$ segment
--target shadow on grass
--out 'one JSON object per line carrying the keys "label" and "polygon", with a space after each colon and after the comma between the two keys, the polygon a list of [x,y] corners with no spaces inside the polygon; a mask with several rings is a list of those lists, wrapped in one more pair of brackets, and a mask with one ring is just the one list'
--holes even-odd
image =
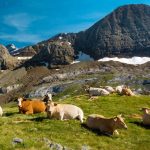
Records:
{"label": "shadow on grass", "polygon": [[9,117],[7,116],[12,116],[20,113],[18,112],[7,112],[6,111],[5,116]]}
{"label": "shadow on grass", "polygon": [[113,135],[110,135],[100,132],[100,130],[96,129],[92,129],[86,126],[88,125],[84,124],[81,124],[81,126],[90,131],[94,133],[99,136],[104,136],[111,137]]}
{"label": "shadow on grass", "polygon": [[31,121],[41,122],[42,121],[48,118],[44,117],[35,117],[37,118],[28,119]]}
{"label": "shadow on grass", "polygon": [[133,122],[129,122],[135,124],[136,125],[146,129],[150,129],[150,125],[145,125],[141,122],[137,121],[131,121]]}

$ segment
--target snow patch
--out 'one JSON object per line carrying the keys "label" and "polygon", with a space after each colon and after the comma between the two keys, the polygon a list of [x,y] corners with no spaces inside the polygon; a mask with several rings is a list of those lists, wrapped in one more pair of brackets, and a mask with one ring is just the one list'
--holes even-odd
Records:
{"label": "snow patch", "polygon": [[125,58],[119,58],[117,57],[111,58],[106,57],[104,58],[97,60],[102,62],[111,61],[117,61],[122,63],[136,65],[143,64],[150,61],[150,57],[139,57]]}
{"label": "snow patch", "polygon": [[75,64],[81,62],[79,61],[75,61],[71,62],[71,64]]}
{"label": "snow patch", "polygon": [[17,57],[18,60],[28,60],[32,58],[33,57]]}

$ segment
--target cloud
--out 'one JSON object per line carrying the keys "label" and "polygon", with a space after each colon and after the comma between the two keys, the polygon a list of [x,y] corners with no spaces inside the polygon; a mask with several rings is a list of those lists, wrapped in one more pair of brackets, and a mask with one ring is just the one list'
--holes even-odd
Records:
{"label": "cloud", "polygon": [[33,44],[41,41],[42,39],[39,35],[33,34],[26,34],[22,33],[12,34],[2,33],[4,34],[0,33],[0,39],[4,39],[8,41],[24,42],[27,43],[33,43]]}
{"label": "cloud", "polygon": [[30,27],[28,26],[32,25],[30,24],[37,20],[41,18],[40,17],[30,16],[29,14],[25,13],[19,13],[17,14],[13,14],[5,15],[3,18],[3,23],[7,25],[15,28],[19,31],[24,31]]}

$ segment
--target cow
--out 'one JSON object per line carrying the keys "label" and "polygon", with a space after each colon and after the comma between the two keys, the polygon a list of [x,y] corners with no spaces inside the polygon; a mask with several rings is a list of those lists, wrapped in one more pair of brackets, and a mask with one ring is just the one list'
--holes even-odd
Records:
{"label": "cow", "polygon": [[115,91],[113,87],[109,86],[105,86],[104,89],[108,91],[110,93],[114,93]]}
{"label": "cow", "polygon": [[18,104],[19,112],[25,114],[31,114],[45,112],[46,108],[46,106],[44,102],[39,100],[35,100],[25,99],[21,97],[19,98],[18,99]]}
{"label": "cow", "polygon": [[118,94],[122,94],[122,89],[127,86],[123,85],[120,85],[116,87],[115,90]]}
{"label": "cow", "polygon": [[48,93],[50,94],[46,94],[43,99],[43,101],[44,101],[46,105],[50,102],[48,101],[52,101],[52,94]]}
{"label": "cow", "polygon": [[3,114],[3,111],[1,105],[0,107],[0,116],[4,115]]}
{"label": "cow", "polygon": [[127,126],[124,121],[121,115],[116,116],[112,118],[105,118],[104,116],[96,114],[93,114],[89,115],[86,121],[87,128],[88,127],[93,129],[97,129],[101,131],[100,132],[105,134],[107,135],[111,135],[115,134],[119,135],[118,131],[117,130],[117,129],[121,129],[122,128],[127,129]]}
{"label": "cow", "polygon": [[144,112],[142,113],[144,113],[142,117],[143,123],[145,125],[150,125],[150,108],[143,108],[140,110]]}
{"label": "cow", "polygon": [[123,87],[122,90],[121,94],[124,95],[131,96],[135,96],[135,95],[131,90],[129,87]]}
{"label": "cow", "polygon": [[59,120],[64,120],[75,119],[79,119],[82,124],[83,122],[84,114],[81,108],[78,107],[74,105],[68,104],[57,104],[53,102],[49,102],[47,105],[47,117],[51,119],[51,118],[55,118]]}
{"label": "cow", "polygon": [[91,88],[85,90],[89,93],[90,97],[95,96],[103,96],[111,94],[106,90],[102,88],[89,87]]}

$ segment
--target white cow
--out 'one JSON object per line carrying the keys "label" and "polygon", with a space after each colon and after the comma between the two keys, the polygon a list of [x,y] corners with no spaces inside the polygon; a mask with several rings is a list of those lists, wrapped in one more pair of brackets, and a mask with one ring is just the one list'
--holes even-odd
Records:
{"label": "white cow", "polygon": [[127,125],[124,122],[123,117],[122,119],[121,115],[116,116],[112,118],[105,118],[104,116],[95,114],[90,114],[92,115],[89,115],[87,119],[86,124],[89,128],[95,129],[99,129],[100,131],[101,132],[108,135],[113,135],[115,132],[115,134],[119,134],[117,130],[118,129],[124,128],[127,129]]}
{"label": "white cow", "polygon": [[118,94],[122,94],[122,89],[126,87],[125,85],[119,85],[121,86],[117,86],[115,89],[115,90]]}
{"label": "white cow", "polygon": [[88,90],[90,96],[103,96],[111,94],[106,90],[102,88],[100,88],[90,87]]}
{"label": "white cow", "polygon": [[1,105],[0,107],[0,116],[4,115],[3,114],[3,111]]}
{"label": "white cow", "polygon": [[80,120],[81,124],[83,121],[84,115],[82,109],[74,105],[68,104],[57,104],[53,102],[49,102],[47,105],[47,114],[48,118],[55,118],[61,120],[76,119],[76,118]]}
{"label": "white cow", "polygon": [[113,87],[109,86],[105,86],[104,89],[108,91],[110,93],[114,93],[115,91]]}

